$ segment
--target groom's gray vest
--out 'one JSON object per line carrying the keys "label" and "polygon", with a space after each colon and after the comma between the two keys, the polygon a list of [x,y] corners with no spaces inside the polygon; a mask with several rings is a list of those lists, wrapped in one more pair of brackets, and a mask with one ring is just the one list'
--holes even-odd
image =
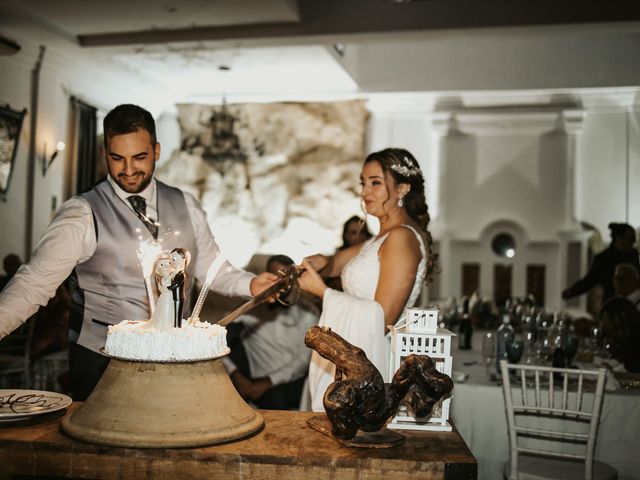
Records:
{"label": "groom's gray vest", "polygon": [[[90,259],[77,265],[71,277],[72,293],[72,304],[70,324],[71,340],[75,341],[73,332],[79,333],[77,343],[98,353],[105,343],[107,331],[105,324],[116,324],[124,320],[144,320],[150,317],[149,304],[140,263],[136,255],[140,239],[150,239],[151,235],[144,224],[129,206],[117,196],[110,183],[106,179],[81,196],[89,203],[92,210],[97,240],[96,251]],[[183,194],[180,190],[156,181],[159,224],[158,241],[165,251],[181,246],[191,251],[191,260],[187,273],[186,297],[183,315],[186,319],[190,311],[190,294],[197,253],[195,236]],[[151,284],[155,287],[153,276]],[[157,291],[153,292],[157,300]]]}

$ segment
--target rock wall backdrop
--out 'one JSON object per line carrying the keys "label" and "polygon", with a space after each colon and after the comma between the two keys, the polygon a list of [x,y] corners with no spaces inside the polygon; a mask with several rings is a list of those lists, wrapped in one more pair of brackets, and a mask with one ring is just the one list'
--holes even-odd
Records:
{"label": "rock wall backdrop", "polygon": [[181,132],[181,146],[157,171],[157,178],[193,194],[202,204],[208,215],[210,225],[222,249],[235,265],[244,267],[255,253],[267,254],[286,253],[298,262],[305,255],[320,252],[331,253],[340,243],[342,224],[353,214],[362,215],[359,198],[359,175],[365,152],[365,133],[368,114],[363,100],[325,103],[295,103],[239,104],[216,106],[191,104],[178,106],[178,120]]}

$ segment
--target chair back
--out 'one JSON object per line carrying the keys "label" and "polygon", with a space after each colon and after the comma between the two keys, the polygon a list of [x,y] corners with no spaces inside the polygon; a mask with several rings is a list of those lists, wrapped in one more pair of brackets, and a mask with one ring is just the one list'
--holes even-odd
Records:
{"label": "chair back", "polygon": [[500,361],[509,436],[510,454],[510,467],[509,478],[518,479],[518,454],[523,453],[563,459],[582,460],[585,464],[584,479],[591,480],[593,473],[593,458],[605,381],[605,370],[582,370],[548,367],[533,365],[518,365]]}

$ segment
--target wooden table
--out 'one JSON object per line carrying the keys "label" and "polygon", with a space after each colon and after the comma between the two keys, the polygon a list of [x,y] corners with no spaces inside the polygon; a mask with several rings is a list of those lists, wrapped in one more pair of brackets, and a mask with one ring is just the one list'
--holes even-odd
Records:
{"label": "wooden table", "polygon": [[[359,449],[346,447],[307,426],[305,421],[313,414],[300,412],[276,411],[261,411],[265,419],[265,429],[251,437],[226,444],[199,448],[169,449],[136,449],[98,446],[69,438],[59,430],[62,415],[46,418],[35,417],[26,424],[0,424],[0,478],[11,478],[11,474],[90,479],[134,479],[171,478],[190,479],[247,478],[259,480],[314,479],[350,479],[365,478],[369,480],[414,479],[476,479],[477,463],[458,432],[401,432],[408,438],[402,446],[386,449]],[[74,402],[69,408],[67,414],[80,406]]]}

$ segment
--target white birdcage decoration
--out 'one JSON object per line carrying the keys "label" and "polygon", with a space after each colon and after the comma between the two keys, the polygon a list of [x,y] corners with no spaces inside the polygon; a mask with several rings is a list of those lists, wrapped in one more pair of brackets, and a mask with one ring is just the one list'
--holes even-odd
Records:
{"label": "white birdcage decoration", "polygon": [[[440,372],[451,376],[452,370],[451,339],[456,335],[447,329],[437,328],[438,311],[431,309],[405,309],[405,315],[391,331],[391,337],[389,369],[389,379],[391,379],[400,366],[404,358],[412,354],[428,355],[435,364],[436,369]],[[442,399],[435,404],[430,417],[419,418],[414,416],[407,404],[403,400],[398,410],[387,426],[392,429],[450,431],[453,427],[448,423],[451,397]]]}
{"label": "white birdcage decoration", "polygon": [[434,334],[437,332],[438,322],[438,309],[405,308],[403,319],[398,323],[402,324],[396,326],[397,329],[402,328],[408,333],[427,333]]}

